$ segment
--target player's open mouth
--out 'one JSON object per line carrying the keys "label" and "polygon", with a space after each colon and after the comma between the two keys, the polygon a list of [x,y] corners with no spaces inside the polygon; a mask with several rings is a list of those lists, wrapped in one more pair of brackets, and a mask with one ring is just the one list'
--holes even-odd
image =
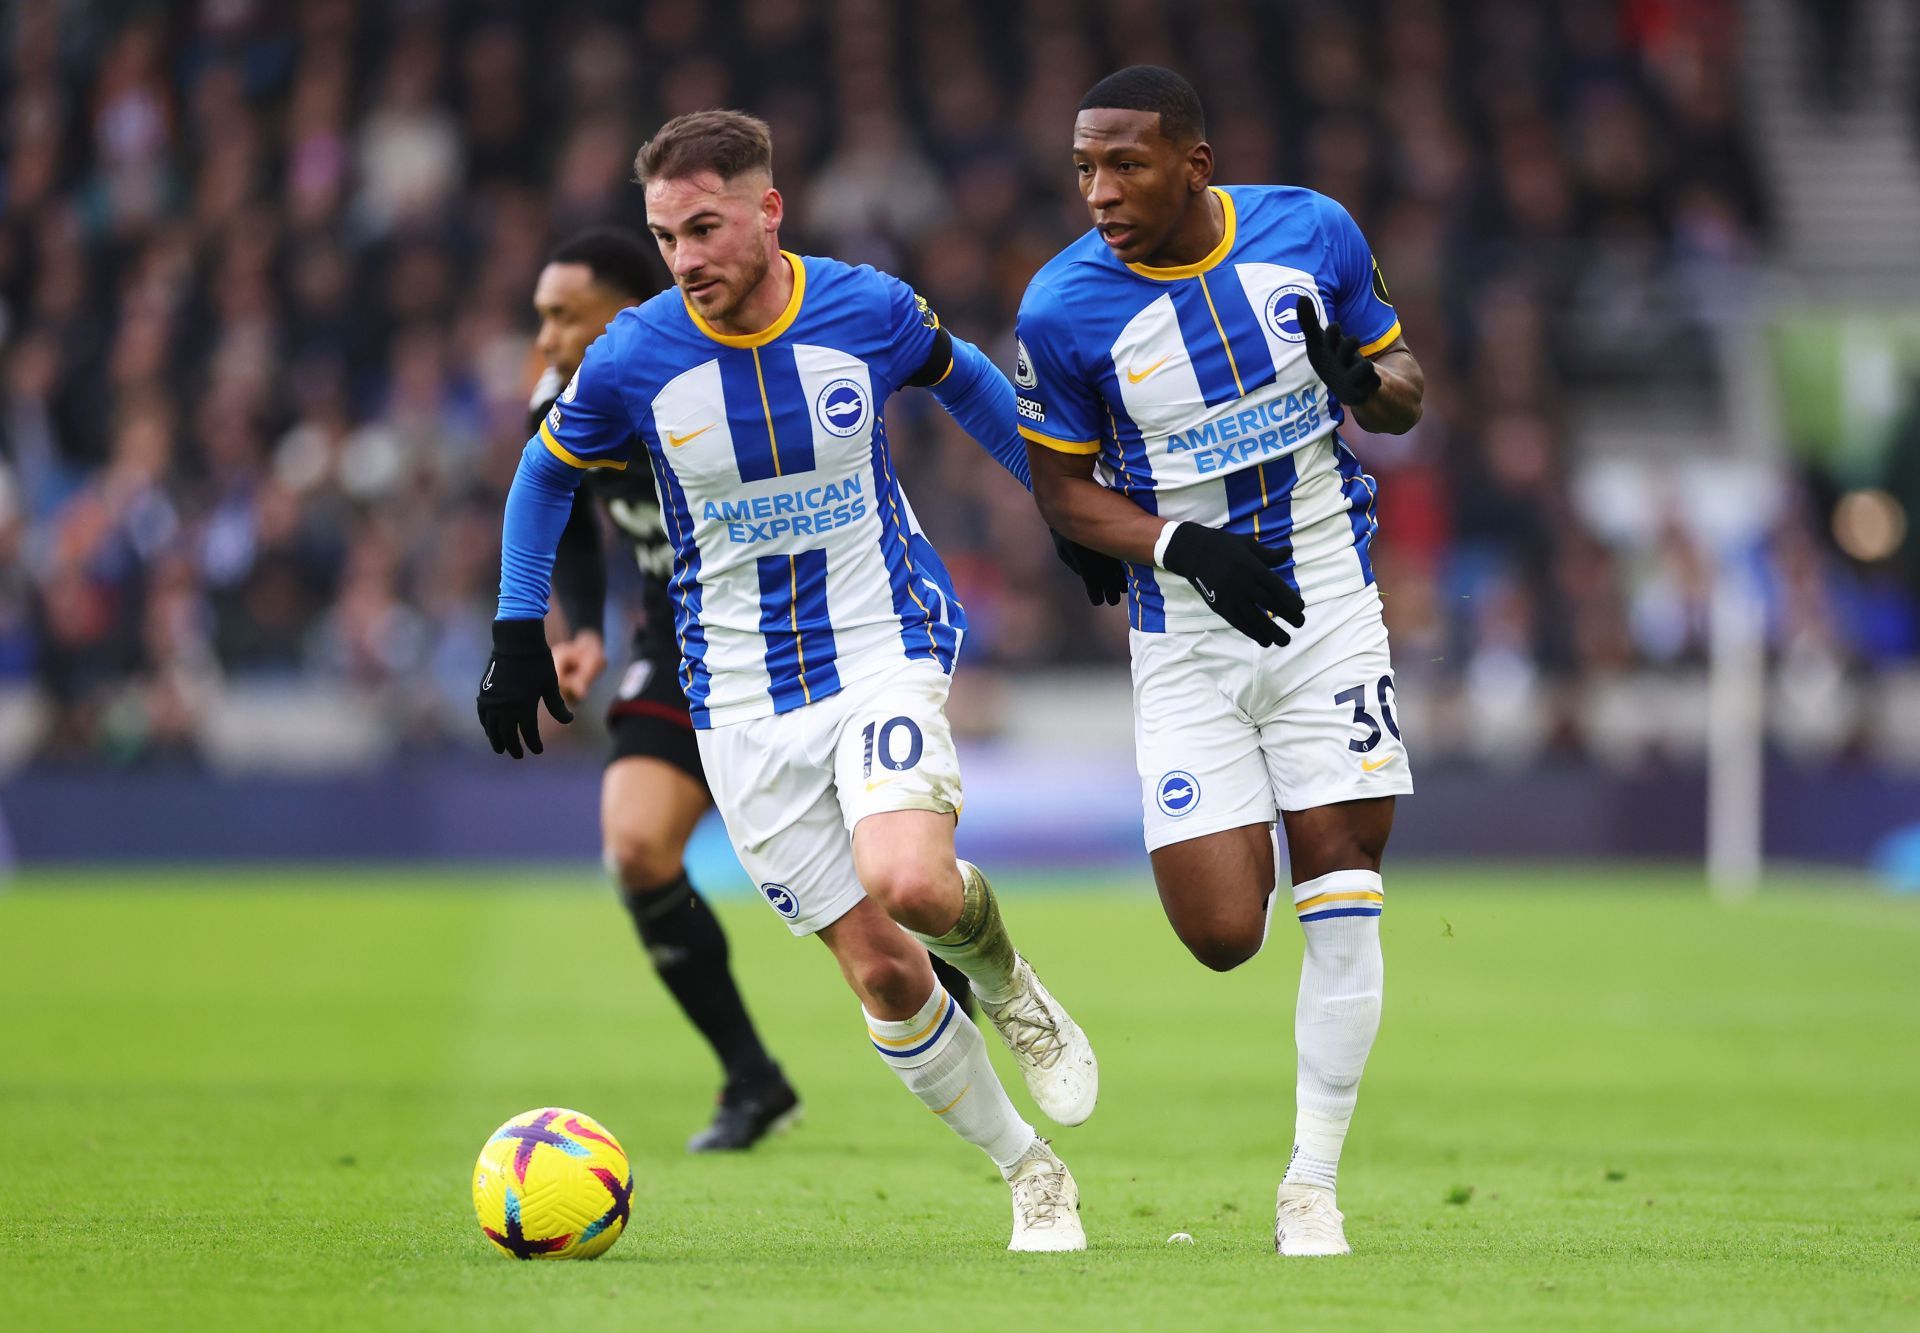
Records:
{"label": "player's open mouth", "polygon": [[719,280],[708,280],[699,283],[689,284],[684,288],[687,295],[692,298],[697,299],[718,290],[720,286]]}
{"label": "player's open mouth", "polygon": [[1097,228],[1104,241],[1115,248],[1124,247],[1135,235],[1135,228],[1127,223],[1098,223]]}

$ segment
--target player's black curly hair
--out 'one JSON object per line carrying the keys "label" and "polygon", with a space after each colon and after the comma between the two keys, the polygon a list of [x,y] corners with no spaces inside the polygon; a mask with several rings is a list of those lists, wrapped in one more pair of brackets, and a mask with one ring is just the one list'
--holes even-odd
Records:
{"label": "player's black curly hair", "polygon": [[1205,136],[1204,112],[1198,93],[1185,78],[1173,70],[1153,65],[1134,65],[1122,69],[1102,79],[1091,88],[1081,102],[1078,110],[1103,109],[1121,109],[1158,113],[1162,135],[1179,145],[1197,141]]}
{"label": "player's black curly hair", "polygon": [[647,299],[663,289],[652,247],[631,230],[603,225],[579,232],[555,247],[548,257],[548,263],[584,265],[590,270],[596,282],[637,300]]}

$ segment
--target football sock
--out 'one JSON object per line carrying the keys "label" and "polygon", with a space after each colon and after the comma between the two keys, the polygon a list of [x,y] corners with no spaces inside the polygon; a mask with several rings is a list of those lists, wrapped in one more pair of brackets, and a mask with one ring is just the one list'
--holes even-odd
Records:
{"label": "football sock", "polygon": [[1381,875],[1371,871],[1343,869],[1294,887],[1294,903],[1306,939],[1296,1014],[1297,1079],[1295,1145],[1284,1181],[1335,1189],[1340,1154],[1356,1103],[1359,1082],[1379,1025],[1382,1001],[1383,965],[1379,930],[1383,899]]}
{"label": "football sock", "polygon": [[934,956],[949,963],[969,978],[973,989],[987,1004],[1002,1004],[1017,993],[1014,977],[1016,954],[1001,917],[993,891],[984,874],[968,861],[957,861],[963,881],[963,906],[956,926],[940,936],[916,935]]}
{"label": "football sock", "polygon": [[760,1041],[730,971],[728,942],[719,923],[683,871],[674,881],[663,887],[642,891],[622,886],[624,900],[655,969],[687,1017],[708,1041],[723,1065],[728,1082],[764,1080],[778,1075],[777,1067]]}
{"label": "football sock", "polygon": [[930,955],[930,960],[937,982],[959,1002],[963,1012],[971,1015],[973,1011],[973,997],[970,983],[965,974],[951,964],[938,957]]}
{"label": "football sock", "polygon": [[980,1148],[1005,1172],[1010,1169],[1033,1142],[1036,1134],[1011,1103],[988,1058],[987,1047],[977,1027],[945,989],[937,985],[914,1016],[894,1023],[866,1014],[870,1038],[884,1060],[920,1100],[962,1138]]}

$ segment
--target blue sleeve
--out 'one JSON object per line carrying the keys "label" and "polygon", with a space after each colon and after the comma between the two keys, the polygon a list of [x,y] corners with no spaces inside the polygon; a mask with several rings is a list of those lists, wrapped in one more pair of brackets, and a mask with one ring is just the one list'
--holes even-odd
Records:
{"label": "blue sleeve", "polygon": [[1333,285],[1331,318],[1341,323],[1343,332],[1360,339],[1362,355],[1374,355],[1396,339],[1401,331],[1397,314],[1389,302],[1384,279],[1362,233],[1346,209],[1335,200],[1320,195],[1322,228],[1326,241]]}
{"label": "blue sleeve", "polygon": [[575,375],[549,409],[523,453],[507,501],[503,532],[502,567],[498,616],[502,619],[540,619],[547,612],[555,553],[572,508],[574,494],[586,468],[626,469],[636,433],[618,386],[619,348],[624,338],[625,321],[618,319],[590,345]]}
{"label": "blue sleeve", "polygon": [[628,466],[636,428],[620,391],[621,349],[627,341],[628,320],[619,318],[589,346],[578,369],[541,422],[535,439],[559,462],[573,469],[600,467],[623,470]]}
{"label": "blue sleeve", "polygon": [[891,385],[904,385],[923,369],[934,351],[940,325],[938,317],[925,300],[897,277],[875,270],[883,289],[884,317],[888,338],[882,361],[882,370]]}
{"label": "blue sleeve", "polygon": [[1018,313],[1015,373],[1013,379],[1018,432],[1027,440],[1071,455],[1099,453],[1101,404],[1089,379],[1078,368],[1071,335],[1072,323],[1063,303],[1051,289],[1038,282],[1030,283]]}
{"label": "blue sleeve", "polygon": [[1031,478],[1024,443],[1018,431],[1011,383],[978,348],[951,333],[952,363],[945,376],[931,387],[932,394],[950,416],[1026,489],[1031,490]]}
{"label": "blue sleeve", "polygon": [[505,620],[543,619],[547,611],[555,552],[570,515],[582,471],[559,461],[538,437],[526,445],[507,499],[502,540],[502,564],[497,618]]}

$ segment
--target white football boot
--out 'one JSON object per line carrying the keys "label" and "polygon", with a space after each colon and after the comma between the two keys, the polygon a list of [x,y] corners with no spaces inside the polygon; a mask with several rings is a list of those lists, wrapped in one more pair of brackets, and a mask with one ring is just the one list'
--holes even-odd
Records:
{"label": "white football boot", "polygon": [[1008,1250],[1015,1252],[1061,1252],[1086,1250],[1086,1238],[1080,1217],[1077,1183],[1045,1139],[1037,1137],[1006,1177],[1012,1192],[1013,1228]]}
{"label": "white football boot", "polygon": [[1086,1121],[1094,1111],[1098,1092],[1098,1065],[1086,1035],[1040,982],[1026,959],[1017,955],[1013,979],[1018,988],[1012,999],[998,1005],[981,1000],[981,1007],[1014,1056],[1030,1094],[1044,1114],[1062,1126],[1076,1126]]}
{"label": "white football boot", "polygon": [[1317,1186],[1281,1183],[1278,1190],[1274,1241],[1276,1253],[1289,1256],[1338,1256],[1352,1253],[1343,1229],[1344,1216],[1336,1207],[1333,1193]]}

